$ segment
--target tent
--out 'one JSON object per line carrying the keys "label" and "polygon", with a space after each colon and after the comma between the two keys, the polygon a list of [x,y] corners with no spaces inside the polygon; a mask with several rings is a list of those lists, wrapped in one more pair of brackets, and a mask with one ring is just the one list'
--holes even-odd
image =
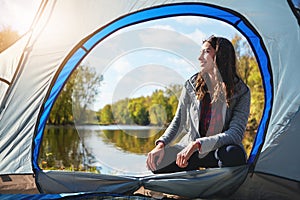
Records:
{"label": "tent", "polygon": [[[300,98],[298,71],[299,71],[298,57],[300,52],[299,1],[243,0],[222,1],[196,0],[148,0],[139,0],[125,1],[119,0],[101,1],[91,0],[87,1],[75,0],[44,0],[29,31],[11,47],[0,55],[0,172],[3,184],[5,177],[23,177],[34,174],[36,186],[42,194],[34,198],[56,199],[67,195],[102,194],[130,194],[141,186],[152,190],[174,194],[190,198],[215,198],[230,197],[234,199],[295,199],[300,197],[300,160],[296,149],[300,140],[299,125],[300,116],[299,112]],[[116,176],[71,172],[44,171],[39,168],[37,160],[44,129],[52,106],[71,73],[89,53],[109,35],[125,27],[144,22],[174,16],[198,16],[211,18],[223,21],[234,27],[243,34],[250,44],[258,62],[263,80],[265,95],[265,105],[263,114],[247,165],[230,168],[211,169],[188,172],[140,177],[126,176]]]}

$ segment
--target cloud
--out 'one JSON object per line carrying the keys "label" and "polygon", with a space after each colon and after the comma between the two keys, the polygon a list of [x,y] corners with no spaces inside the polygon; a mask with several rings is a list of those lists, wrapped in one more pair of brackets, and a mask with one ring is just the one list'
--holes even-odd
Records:
{"label": "cloud", "polygon": [[126,73],[132,68],[132,64],[127,60],[125,59],[127,58],[122,58],[117,60],[110,66],[108,66],[108,71],[111,71],[117,75],[122,75]]}
{"label": "cloud", "polygon": [[124,99],[127,97],[132,97],[129,95],[137,95],[136,91],[139,91],[140,95],[146,95],[140,92],[145,92],[149,95],[149,90],[143,90],[140,88],[157,88],[166,87],[172,84],[181,84],[185,81],[184,77],[175,70],[165,66],[152,64],[140,66],[133,69],[124,75],[116,84],[113,88],[114,92],[113,100],[115,101],[120,99]]}
{"label": "cloud", "polygon": [[174,52],[174,53],[183,57],[190,58],[194,59],[194,56],[195,52],[199,52],[200,47],[199,43],[198,43],[191,39],[191,36],[188,37],[188,35],[175,31],[166,30],[149,28],[150,29],[144,29],[139,35],[141,46],[148,47],[154,47],[158,49],[164,50],[168,52]]}
{"label": "cloud", "polygon": [[209,18],[204,17],[190,16],[182,16],[178,17],[174,17],[174,20],[178,23],[185,26],[198,26],[203,25],[212,24],[212,20]]}
{"label": "cloud", "polygon": [[147,28],[160,29],[172,31],[176,31],[175,28],[170,25],[164,25],[157,24],[150,26]]}
{"label": "cloud", "polygon": [[194,32],[192,32],[184,35],[186,36],[192,40],[194,40],[196,43],[201,44],[202,44],[203,39],[204,40],[208,37],[207,34],[202,31],[198,29],[195,29]]}

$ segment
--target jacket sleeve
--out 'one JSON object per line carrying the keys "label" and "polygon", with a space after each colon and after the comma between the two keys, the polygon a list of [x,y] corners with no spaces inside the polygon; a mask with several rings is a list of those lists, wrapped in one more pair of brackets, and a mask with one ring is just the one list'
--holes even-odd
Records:
{"label": "jacket sleeve", "polygon": [[225,145],[232,144],[236,144],[241,145],[248,120],[250,109],[250,91],[248,87],[246,91],[246,92],[237,98],[237,101],[232,111],[232,117],[229,123],[229,128],[223,132],[212,136],[206,137],[201,138],[197,139],[201,144],[201,152],[199,153],[206,153],[221,147]]}
{"label": "jacket sleeve", "polygon": [[182,90],[180,98],[178,104],[176,113],[167,129],[165,131],[163,135],[157,140],[156,140],[155,144],[157,144],[158,141],[162,141],[166,145],[170,144],[173,140],[177,138],[177,137],[182,131],[186,126],[187,114],[187,105],[189,102],[189,97],[186,90],[185,85]]}

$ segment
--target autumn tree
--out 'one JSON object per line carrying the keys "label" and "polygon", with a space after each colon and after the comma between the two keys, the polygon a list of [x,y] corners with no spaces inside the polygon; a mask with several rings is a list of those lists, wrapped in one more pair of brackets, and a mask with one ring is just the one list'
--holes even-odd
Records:
{"label": "autumn tree", "polygon": [[247,129],[248,130],[245,134],[243,141],[246,151],[249,155],[253,143],[256,132],[262,116],[264,105],[264,91],[262,83],[262,79],[258,64],[257,63],[252,51],[249,45],[238,36],[236,35],[232,41],[236,50],[237,58],[238,70],[240,75],[243,80],[249,87],[251,91],[251,98],[250,115],[248,120]]}
{"label": "autumn tree", "polygon": [[233,43],[236,50],[237,58],[238,70],[240,75],[243,80],[249,87],[251,91],[251,100],[250,115],[248,125],[248,129],[256,130],[261,118],[264,105],[264,91],[262,83],[262,80],[258,64],[257,63],[252,51],[250,47],[240,36],[236,35],[232,40],[232,44]]}
{"label": "autumn tree", "polygon": [[4,27],[0,32],[0,53],[6,49],[14,43],[20,38],[19,34],[15,31],[14,31],[9,27]]}

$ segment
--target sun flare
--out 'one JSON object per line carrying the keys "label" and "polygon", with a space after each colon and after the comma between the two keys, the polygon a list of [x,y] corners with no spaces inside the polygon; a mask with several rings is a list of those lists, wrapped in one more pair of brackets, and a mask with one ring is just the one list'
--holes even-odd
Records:
{"label": "sun flare", "polygon": [[24,34],[25,32],[29,30],[31,24],[37,11],[41,1],[39,0],[0,0],[0,7],[1,5],[0,11],[2,18],[1,16],[0,23],[0,28],[9,27],[16,31],[20,34]]}

